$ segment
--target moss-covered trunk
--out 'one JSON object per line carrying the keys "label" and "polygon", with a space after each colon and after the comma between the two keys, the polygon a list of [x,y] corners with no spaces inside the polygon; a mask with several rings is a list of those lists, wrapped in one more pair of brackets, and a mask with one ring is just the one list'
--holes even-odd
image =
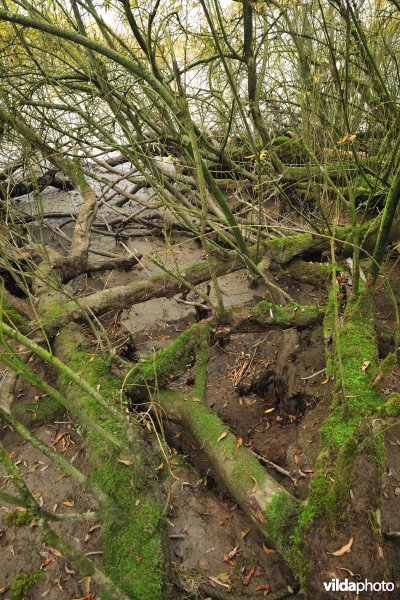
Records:
{"label": "moss-covered trunk", "polygon": [[[158,488],[154,466],[142,439],[140,429],[133,423],[129,444],[123,427],[112,418],[104,414],[104,408],[65,375],[59,375],[59,388],[65,396],[79,398],[82,409],[95,421],[123,442],[123,449],[116,448],[93,429],[87,428],[85,434],[87,445],[87,457],[93,482],[105,493],[110,500],[101,504],[99,511],[102,528],[103,552],[103,571],[130,598],[137,600],[155,600],[163,598],[166,581],[166,568],[160,493]],[[78,327],[73,325],[64,328],[56,339],[54,352],[66,365],[97,390],[113,405],[121,402],[120,390],[121,382],[111,376],[109,370],[109,361],[98,355],[91,354],[88,342]],[[107,593],[102,594],[103,600],[108,599]]]}

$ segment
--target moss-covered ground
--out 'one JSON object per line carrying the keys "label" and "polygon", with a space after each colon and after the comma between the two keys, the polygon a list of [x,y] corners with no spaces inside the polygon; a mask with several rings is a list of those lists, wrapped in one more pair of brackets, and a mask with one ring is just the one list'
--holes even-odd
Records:
{"label": "moss-covered ground", "polygon": [[33,571],[29,573],[21,573],[13,582],[10,587],[10,591],[13,599],[20,600],[26,598],[31,589],[39,580],[43,574],[41,571]]}

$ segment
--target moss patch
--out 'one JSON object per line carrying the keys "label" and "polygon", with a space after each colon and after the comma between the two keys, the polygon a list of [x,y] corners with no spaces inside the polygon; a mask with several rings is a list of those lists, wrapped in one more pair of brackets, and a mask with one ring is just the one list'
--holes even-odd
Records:
{"label": "moss patch", "polygon": [[277,156],[285,163],[303,163],[308,160],[309,154],[303,140],[299,137],[293,139],[287,136],[277,136],[272,140],[271,144],[274,149]]}
{"label": "moss patch", "polygon": [[3,523],[9,526],[18,528],[24,526],[29,525],[33,518],[32,514],[28,510],[20,511],[16,510],[10,513],[9,513],[3,517]]}
{"label": "moss patch", "polygon": [[302,549],[304,541],[304,535],[312,521],[312,512],[308,509],[307,505],[301,505],[292,497],[287,494],[280,494],[273,497],[265,514],[266,520],[265,530],[268,538],[274,541],[275,546],[295,575],[301,585],[305,582],[310,571],[310,566],[304,556]]}
{"label": "moss patch", "polygon": [[387,415],[387,416],[395,418],[400,417],[400,393],[392,393],[386,402],[381,408],[381,412]]}
{"label": "moss patch", "polygon": [[27,331],[29,327],[29,320],[24,316],[15,308],[8,302],[4,296],[0,296],[0,312],[1,316],[9,325],[13,326],[22,331]]}
{"label": "moss patch", "polygon": [[[87,457],[91,468],[90,475],[94,482],[110,497],[110,503],[100,507],[103,543],[103,570],[130,598],[140,600],[154,600],[161,599],[165,580],[165,573],[161,515],[158,501],[148,493],[148,460],[138,429],[134,441],[135,452],[127,450],[124,456],[115,448],[110,446],[98,432],[87,431]],[[110,403],[121,402],[120,382],[110,376],[108,359],[88,353],[82,346],[80,338],[69,329],[64,329],[61,335],[65,363],[102,394]],[[103,414],[104,410],[97,402],[74,384],[61,377],[61,388],[65,395],[78,394],[83,408],[106,429],[125,443],[126,437],[121,425]],[[119,458],[132,460],[133,465],[125,465],[119,462]],[[103,593],[102,598],[106,600],[110,597],[108,593]]]}
{"label": "moss patch", "polygon": [[15,417],[23,421],[36,426],[52,422],[65,411],[64,407],[58,403],[55,399],[48,396],[39,397],[36,403],[20,404],[17,403],[13,405],[12,410]]}
{"label": "moss patch", "polygon": [[161,387],[188,369],[194,362],[196,355],[196,350],[200,342],[204,331],[208,336],[209,328],[208,324],[194,324],[189,327],[175,340],[164,349],[151,356],[145,357],[136,365],[131,370],[127,379],[128,389],[135,395],[147,395],[149,390],[154,391],[156,385]]}
{"label": "moss patch", "polygon": [[324,313],[324,311],[313,305],[301,305],[295,302],[292,302],[282,307],[278,305],[274,305],[267,301],[261,301],[252,308],[252,313],[257,320],[265,323],[286,326],[308,326],[322,321]]}
{"label": "moss patch", "polygon": [[20,573],[11,585],[10,590],[13,598],[17,600],[25,597],[31,589],[39,580],[42,575],[42,571],[34,571],[29,573]]}
{"label": "moss patch", "polygon": [[[335,339],[332,357],[333,368],[336,376],[334,397],[330,413],[320,430],[320,454],[315,469],[315,474],[311,483],[309,504],[315,516],[323,517],[325,524],[333,527],[348,499],[349,489],[353,466],[359,450],[360,442],[370,435],[369,417],[380,410],[383,400],[373,384],[378,368],[377,344],[369,298],[365,292],[356,302],[349,302],[344,313],[344,322],[340,327],[339,339]],[[325,333],[334,335],[334,317],[332,295],[337,292],[333,288],[325,319]],[[378,464],[382,464],[383,456],[382,440],[376,438],[369,446],[367,450],[374,458]]]}

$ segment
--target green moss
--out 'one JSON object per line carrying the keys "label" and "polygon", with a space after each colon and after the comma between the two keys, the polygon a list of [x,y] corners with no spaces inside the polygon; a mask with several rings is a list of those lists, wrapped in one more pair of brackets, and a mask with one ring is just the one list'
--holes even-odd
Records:
{"label": "green moss", "polygon": [[209,335],[209,326],[206,324],[194,324],[182,332],[177,339],[172,342],[164,349],[156,353],[152,356],[145,357],[136,365],[131,370],[127,379],[128,387],[130,391],[143,396],[147,394],[148,389],[154,388],[156,384],[161,387],[188,369],[194,362],[197,348],[202,339],[203,334]]}
{"label": "green moss", "polygon": [[304,542],[304,537],[307,530],[312,521],[312,514],[306,505],[302,505],[291,496],[283,493],[274,496],[268,506],[265,516],[266,520],[265,531],[268,538],[274,541],[276,547],[298,580],[300,584],[304,584],[310,571],[310,566],[304,556],[302,549]]}
{"label": "green moss", "polygon": [[[110,446],[101,435],[94,431],[86,432],[87,452],[91,477],[100,489],[108,495],[110,502],[100,508],[103,543],[103,568],[105,572],[128,597],[137,600],[157,600],[162,598],[162,591],[165,580],[165,572],[162,533],[162,520],[158,500],[150,498],[148,487],[149,482],[146,452],[141,437],[140,431],[133,429],[135,454],[128,450],[125,456],[116,448]],[[100,392],[111,403],[123,401],[120,382],[109,375],[109,361],[102,357],[90,354],[83,348],[79,335],[73,335],[69,329],[64,329],[60,335],[66,364]],[[95,400],[84,393],[80,388],[61,377],[62,391],[66,394],[78,394],[83,408],[106,429],[125,443],[127,438],[121,424],[104,415],[104,410]],[[132,465],[126,465],[119,462],[122,457],[132,459]],[[109,598],[109,594],[103,593],[103,600]]]}
{"label": "green moss", "polygon": [[252,313],[258,320],[267,324],[284,325],[308,326],[322,321],[324,311],[313,305],[301,305],[295,302],[292,302],[282,307],[278,305],[274,305],[267,301],[261,301],[252,308]]}
{"label": "green moss", "polygon": [[400,417],[400,393],[392,393],[388,399],[385,403],[381,408],[381,412],[385,414],[390,417],[395,418]]}
{"label": "green moss", "polygon": [[20,573],[11,585],[10,590],[13,598],[17,600],[25,597],[31,589],[39,580],[42,575],[42,571],[33,571],[29,573]]}
{"label": "green moss", "polygon": [[[340,329],[339,339],[335,339],[329,369],[335,373],[335,393],[330,413],[320,430],[320,452],[310,490],[310,505],[316,517],[321,516],[328,527],[333,527],[347,501],[353,467],[359,451],[359,443],[369,435],[368,423],[369,417],[380,410],[383,400],[373,384],[378,368],[377,346],[369,297],[365,293],[356,301],[348,303]],[[336,286],[331,291],[324,323],[325,337],[334,336],[334,296],[337,292]],[[377,436],[367,449],[379,466],[382,464],[384,453],[381,439]],[[344,397],[342,387],[342,380],[344,385]]]}
{"label": "green moss", "polygon": [[38,398],[37,402],[20,405],[16,404],[12,409],[14,415],[18,418],[22,418],[23,422],[27,420],[34,425],[39,425],[52,422],[53,421],[64,412],[64,407],[59,404],[55,399],[48,396]]}
{"label": "green moss", "polygon": [[386,377],[392,374],[394,370],[398,367],[397,353],[391,351],[381,362],[379,366],[379,371],[382,377]]}
{"label": "green moss", "polygon": [[309,158],[309,154],[302,138],[295,138],[293,139],[286,136],[277,136],[272,140],[271,144],[274,149],[277,156],[285,163],[304,163]]}
{"label": "green moss", "polygon": [[7,301],[5,297],[1,295],[1,290],[0,293],[0,314],[3,319],[10,325],[15,327],[23,332],[29,330],[29,323],[28,319],[24,316],[15,308]]}
{"label": "green moss", "polygon": [[32,514],[28,510],[20,511],[16,510],[10,513],[9,513],[3,517],[3,523],[9,526],[18,528],[24,526],[29,525],[33,518]]}
{"label": "green moss", "polygon": [[328,283],[332,273],[332,265],[324,264],[317,262],[308,262],[300,259],[295,259],[287,265],[286,270],[290,275],[292,277],[298,280],[315,285],[322,288],[326,286]]}

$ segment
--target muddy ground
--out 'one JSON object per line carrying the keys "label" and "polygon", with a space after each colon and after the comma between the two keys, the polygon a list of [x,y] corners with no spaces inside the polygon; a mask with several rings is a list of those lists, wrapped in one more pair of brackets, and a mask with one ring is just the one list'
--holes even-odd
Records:
{"label": "muddy ground", "polygon": [[[268,330],[264,332],[232,335],[225,345],[213,347],[209,367],[208,404],[278,480],[297,497],[305,499],[319,448],[319,427],[328,413],[332,387],[325,374],[324,344],[321,326],[310,329]],[[170,590],[169,597],[178,599],[191,598],[302,598],[289,571],[280,558],[264,541],[210,470],[201,452],[184,430],[167,421],[164,432],[171,452],[170,493],[166,518],[170,558],[173,564],[173,577],[182,584]],[[3,503],[0,507],[0,599],[12,599],[10,587],[20,572],[41,571],[40,579],[25,597],[34,599],[61,600],[98,598],[98,591],[89,578],[83,576],[61,556],[42,543],[34,521],[15,528],[6,518],[16,509]],[[179,294],[175,299],[158,298],[105,317],[104,322],[115,349],[133,360],[165,346],[191,323],[206,316],[195,306],[180,302]],[[313,577],[320,580],[313,600],[324,597],[321,581],[333,578],[370,578],[373,563],[388,555],[393,566],[387,580],[400,581],[400,541],[383,537],[382,547],[370,548],[361,522],[359,531],[338,530],[332,539],[315,539]],[[94,504],[73,481],[7,427],[3,425],[0,436],[12,458],[44,507],[61,513],[91,511]],[[39,425],[32,417],[41,394],[28,384],[18,380],[15,398],[18,410],[38,437],[85,472],[85,444],[75,423],[62,412],[50,421]],[[182,268],[203,257],[199,245],[189,237],[169,232],[166,241],[158,228],[149,233],[132,231],[123,243],[143,254],[151,252],[172,267],[177,264]],[[382,489],[381,521],[383,533],[400,531],[400,426],[387,430],[387,450],[385,474]],[[78,277],[69,288],[79,295],[145,277],[160,270],[144,257],[139,268]],[[251,305],[264,298],[265,287],[250,288],[249,274],[244,270],[219,278],[225,305]],[[95,521],[61,524],[61,530],[84,552],[101,566],[100,531]],[[44,210],[74,212],[79,204],[76,194],[49,189],[43,193]],[[289,281],[280,273],[279,282],[301,303],[324,303],[324,293],[314,287]],[[382,286],[376,305],[376,320],[379,327],[394,331],[394,312],[389,297]],[[352,553],[337,557],[326,554],[343,546],[352,535],[354,539],[353,552],[365,554],[363,573],[352,573]],[[364,468],[359,464],[352,501],[362,507]],[[114,238],[95,233],[93,246],[115,250]],[[400,297],[399,270],[390,263],[387,270],[396,295]],[[47,229],[45,239],[60,250],[64,241]],[[192,374],[189,370],[172,387],[190,386]],[[399,388],[399,371],[387,383],[386,393]],[[36,211],[30,196],[21,199],[20,208]],[[7,477],[0,470],[0,489],[7,491],[10,487]],[[33,363],[42,377],[51,378],[52,374],[38,363]],[[61,230],[68,235],[71,231],[72,223],[66,223]],[[52,228],[60,226],[60,219],[49,219]],[[109,219],[113,212],[105,208],[102,216]],[[125,205],[124,211],[135,210],[134,206]],[[382,356],[389,348],[382,344]],[[400,597],[399,589],[390,598]]]}

